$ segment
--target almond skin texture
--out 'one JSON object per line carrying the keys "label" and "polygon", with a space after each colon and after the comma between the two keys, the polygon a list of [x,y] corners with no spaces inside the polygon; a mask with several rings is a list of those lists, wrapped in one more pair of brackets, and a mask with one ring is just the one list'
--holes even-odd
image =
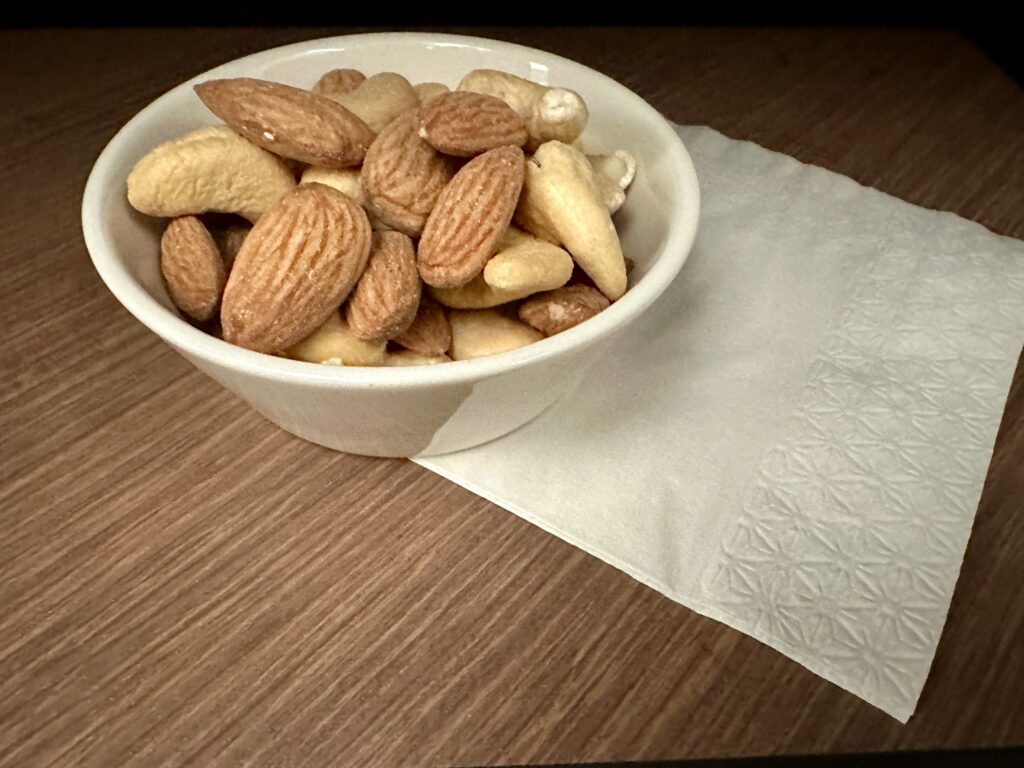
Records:
{"label": "almond skin texture", "polygon": [[223,259],[211,234],[199,219],[192,215],[172,220],[164,232],[161,241],[161,271],[169,293],[175,305],[185,314],[198,321],[207,321],[214,317],[225,285],[226,275]]}
{"label": "almond skin texture", "polygon": [[377,137],[367,152],[361,176],[366,205],[376,219],[388,226],[411,237],[419,237],[429,215],[442,191],[452,178],[453,172],[450,162],[442,157],[416,133],[416,113],[414,109],[395,119]]}
{"label": "almond skin texture", "polygon": [[577,325],[593,317],[610,305],[609,301],[598,289],[585,285],[571,285],[538,294],[522,303],[519,309],[519,319],[548,336],[554,335]]}
{"label": "almond skin texture", "polygon": [[331,312],[335,312],[354,286],[365,268],[371,246],[371,229],[365,212],[346,195],[323,184],[302,184],[264,214],[246,238],[238,254],[224,293],[221,316],[225,341],[257,351],[274,354],[286,349],[316,330]]}
{"label": "almond skin texture", "polygon": [[525,122],[508,104],[497,97],[465,91],[455,91],[438,96],[420,110],[418,115],[419,135],[440,152],[460,157],[471,157],[492,149],[505,146],[522,146],[529,136]]}
{"label": "almond skin texture", "polygon": [[347,109],[331,99],[299,88],[251,78],[206,81],[194,87],[195,91],[207,107],[233,130],[256,145],[283,157],[327,168],[341,168],[359,164],[375,135],[368,125]]}
{"label": "almond skin texture", "polygon": [[251,230],[251,226],[245,226],[234,224],[225,228],[212,232],[214,239],[218,246],[226,270],[230,272],[241,246]]}
{"label": "almond skin texture", "polygon": [[416,316],[420,300],[421,284],[416,265],[415,249],[410,237],[398,232],[374,232],[368,264],[347,302],[346,319],[355,337],[367,340],[391,339],[409,326]]}
{"label": "almond skin texture", "polygon": [[451,344],[451,329],[442,307],[425,293],[421,298],[415,319],[407,329],[394,337],[394,341],[407,349],[429,357],[441,356],[447,352]]}
{"label": "almond skin texture", "polygon": [[428,218],[418,248],[418,263],[421,276],[426,283],[435,287],[446,288],[464,285],[480,274],[489,258],[494,254],[498,241],[509,225],[524,180],[524,155],[519,147],[501,147],[477,156],[458,171],[442,192]]}
{"label": "almond skin texture", "polygon": [[314,85],[311,89],[313,93],[331,97],[350,92],[366,81],[366,76],[360,71],[353,69],[334,69],[324,74]]}

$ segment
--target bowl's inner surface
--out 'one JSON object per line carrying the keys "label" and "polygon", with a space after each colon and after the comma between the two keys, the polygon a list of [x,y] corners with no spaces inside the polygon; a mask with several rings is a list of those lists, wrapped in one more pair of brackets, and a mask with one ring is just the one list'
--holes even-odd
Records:
{"label": "bowl's inner surface", "polygon": [[[581,93],[588,105],[591,116],[582,142],[585,151],[596,154],[625,148],[638,158],[638,173],[623,209],[616,216],[624,252],[636,265],[631,277],[631,287],[642,281],[665,242],[673,217],[678,217],[678,161],[671,157],[646,104],[623,87],[574,63],[519,48],[470,43],[432,42],[398,36],[365,38],[347,48],[344,44],[315,46],[301,51],[263,53],[225,65],[197,78],[252,76],[308,88],[327,70],[340,67],[357,68],[369,74],[385,71],[399,72],[412,82],[437,81],[454,88],[465,73],[476,68],[500,69],[543,83],[568,87]],[[163,286],[158,265],[159,239],[165,222],[134,212],[125,198],[125,180],[135,162],[156,145],[197,128],[219,122],[205,108],[191,89],[194,81],[175,88],[137,116],[122,135],[123,147],[110,171],[110,182],[103,190],[101,229],[122,267],[153,297],[177,317]]]}

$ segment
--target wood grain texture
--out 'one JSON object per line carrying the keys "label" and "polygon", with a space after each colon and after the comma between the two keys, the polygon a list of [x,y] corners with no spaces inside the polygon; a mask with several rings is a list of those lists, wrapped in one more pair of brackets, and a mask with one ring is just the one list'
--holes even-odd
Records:
{"label": "wood grain texture", "polygon": [[[1008,745],[1024,743],[1024,523],[1024,382],[1019,368],[951,612],[917,715],[905,727],[757,642],[676,605],[612,568],[410,463],[339,455],[299,441],[271,426],[178,357],[120,308],[90,267],[79,229],[79,197],[92,160],[120,125],[159,93],[211,66],[268,46],[346,30],[176,30],[1,32],[0,189],[0,320],[6,332],[0,366],[0,766],[449,765]],[[962,38],[930,32],[588,29],[474,30],[550,49],[590,64],[634,88],[676,121],[705,124],[846,174],[914,203],[955,211],[1007,235],[1024,236],[1024,93]]]}

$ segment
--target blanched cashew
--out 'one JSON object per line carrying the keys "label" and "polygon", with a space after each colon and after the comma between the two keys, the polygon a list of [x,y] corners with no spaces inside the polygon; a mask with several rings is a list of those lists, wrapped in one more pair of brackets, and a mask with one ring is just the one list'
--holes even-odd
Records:
{"label": "blanched cashew", "polygon": [[573,271],[573,260],[565,250],[549,242],[541,240],[511,226],[499,241],[497,253],[488,261],[482,273],[463,286],[452,288],[429,288],[431,295],[441,303],[449,307],[459,309],[486,309],[520,299],[535,293],[560,287],[568,281]]}
{"label": "blanched cashew", "polygon": [[360,340],[353,334],[339,312],[333,312],[320,328],[288,350],[287,355],[291,358],[308,362],[332,365],[359,366],[378,366],[384,364],[386,344],[386,340],[370,341]]}
{"label": "blanched cashew", "polygon": [[624,150],[617,150],[609,155],[587,155],[588,160],[596,173],[600,173],[611,179],[620,189],[625,190],[630,186],[636,176],[637,162],[634,156]]}
{"label": "blanched cashew", "polygon": [[279,198],[296,186],[294,177],[286,165],[274,155],[252,144],[226,127],[204,128],[158,146],[145,155],[134,167],[127,179],[129,203],[140,212],[153,216],[174,217],[211,211],[236,213],[253,222]]}
{"label": "blanched cashew", "polygon": [[406,78],[395,73],[379,73],[368,78],[353,90],[329,96],[366,122],[374,132],[378,133],[397,116],[410,109],[419,107],[420,102],[412,86]]}
{"label": "blanched cashew", "polygon": [[499,353],[527,345],[544,338],[542,334],[526,325],[492,310],[461,311],[455,310],[449,314],[452,331],[451,357],[455,360],[466,360]]}
{"label": "blanched cashew", "polygon": [[413,86],[419,100],[421,106],[425,105],[435,98],[450,90],[447,86],[441,83],[433,82],[424,82]]}
{"label": "blanched cashew", "polygon": [[587,155],[587,158],[595,172],[595,178],[603,200],[610,213],[615,213],[621,208],[627,198],[625,193],[635,177],[637,164],[635,158],[629,153],[624,150],[616,150],[612,155]]}
{"label": "blanched cashew", "polygon": [[610,214],[614,214],[624,205],[626,198],[625,191],[619,187],[615,181],[603,173],[595,171],[595,182],[599,191],[602,202]]}
{"label": "blanched cashew", "polygon": [[447,362],[451,362],[451,358],[446,355],[434,356],[428,356],[409,350],[401,350],[394,352],[388,353],[385,359],[384,365],[390,367],[418,366],[425,365],[432,365]]}
{"label": "blanched cashew", "polygon": [[307,183],[314,182],[324,184],[344,193],[361,206],[365,206],[365,196],[362,188],[360,168],[330,169],[309,166],[302,172],[301,183]]}
{"label": "blanched cashew", "polygon": [[623,295],[627,286],[625,263],[618,236],[595,179],[594,171],[584,155],[567,144],[553,141],[543,144],[526,163],[526,176],[516,215],[516,223],[533,234],[551,239],[565,246],[574,259],[608,298],[614,301]]}
{"label": "blanched cashew", "polygon": [[568,89],[548,87],[505,72],[495,70],[479,69],[466,74],[457,89],[492,95],[505,100],[526,122],[530,133],[527,148],[532,149],[549,140],[556,140],[572,144],[584,130],[589,114],[586,104],[580,95]]}
{"label": "blanched cashew", "polygon": [[312,182],[324,184],[340,191],[347,195],[364,208],[370,222],[373,231],[390,231],[392,228],[380,221],[368,207],[365,192],[362,185],[360,168],[330,169],[308,166],[303,172],[300,183],[308,183]]}
{"label": "blanched cashew", "polygon": [[514,227],[509,227],[498,243],[498,250],[485,266],[482,276],[487,284],[498,289],[521,292],[525,295],[536,292],[550,290],[565,284],[570,278],[573,267],[573,260],[569,253],[560,247]]}

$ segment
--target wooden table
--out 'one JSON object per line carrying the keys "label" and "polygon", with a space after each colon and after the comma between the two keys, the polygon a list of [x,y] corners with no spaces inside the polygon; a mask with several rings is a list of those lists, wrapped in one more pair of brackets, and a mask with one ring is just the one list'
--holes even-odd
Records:
{"label": "wooden table", "polygon": [[[345,29],[1,32],[0,205],[3,404],[0,416],[0,764],[5,766],[308,765],[450,765],[970,747],[1024,744],[1024,471],[1024,380],[1019,369],[951,612],[918,712],[906,727],[761,644],[681,607],[590,556],[409,462],[337,455],[279,431],[192,368],[122,310],[91,269],[79,230],[79,197],[92,161],[117,128],[157,94],[211,66],[266,47]],[[1007,235],[1024,236],[1024,92],[963,38],[934,32],[499,29],[477,33],[524,42],[576,58],[625,82],[678,122],[702,123],[827,167],[921,205],[952,210]]]}

